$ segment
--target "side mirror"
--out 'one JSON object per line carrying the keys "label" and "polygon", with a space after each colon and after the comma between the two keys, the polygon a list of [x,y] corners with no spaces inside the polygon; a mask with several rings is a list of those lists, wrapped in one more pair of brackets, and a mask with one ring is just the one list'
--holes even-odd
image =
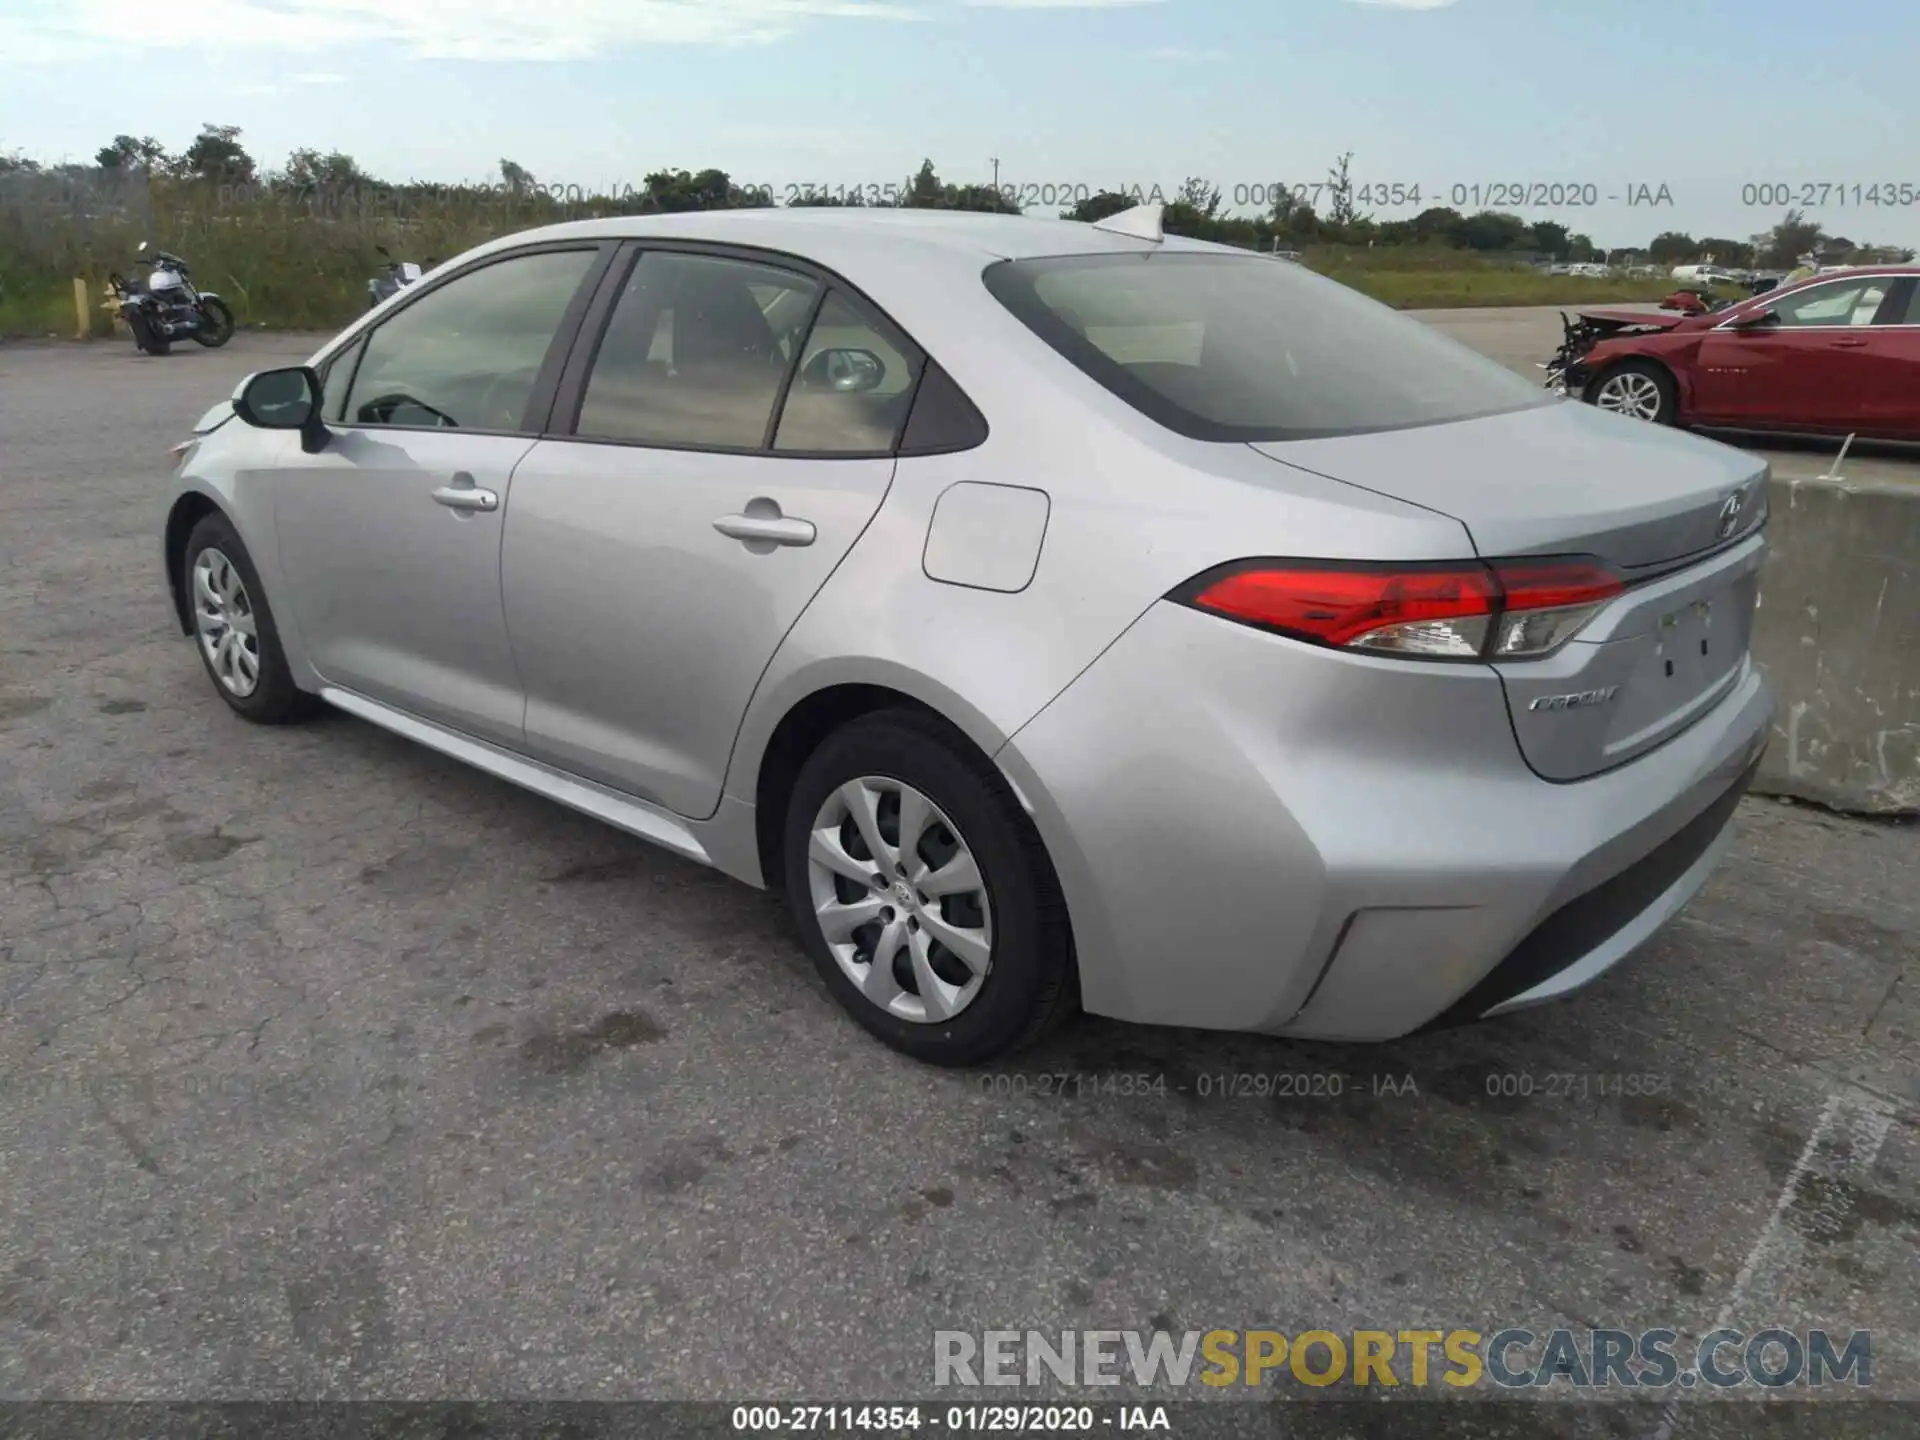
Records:
{"label": "side mirror", "polygon": [[392,258],[386,247],[382,244],[376,244],[374,248],[379,255],[388,260]]}
{"label": "side mirror", "polygon": [[312,454],[325,447],[327,432],[321,413],[322,384],[315,370],[301,366],[257,372],[244,380],[233,396],[233,409],[239,420],[258,429],[301,431],[303,449]]}
{"label": "side mirror", "polygon": [[856,348],[828,348],[818,352],[807,362],[801,374],[802,381],[809,388],[827,389],[842,393],[859,393],[876,389],[886,377],[886,368],[881,358],[869,350]]}
{"label": "side mirror", "polygon": [[1734,323],[1731,328],[1741,331],[1748,331],[1764,329],[1780,323],[1780,318],[1776,310],[1771,307],[1763,307],[1742,317]]}

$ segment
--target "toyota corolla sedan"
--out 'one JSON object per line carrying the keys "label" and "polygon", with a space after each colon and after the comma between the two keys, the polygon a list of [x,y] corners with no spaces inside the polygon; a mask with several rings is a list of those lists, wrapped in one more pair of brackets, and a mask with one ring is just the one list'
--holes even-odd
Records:
{"label": "toyota corolla sedan", "polygon": [[1166,236],[1150,208],[1088,224],[935,212],[747,211],[572,223],[497,240],[443,265],[350,326],[302,366],[253,374],[181,444],[163,557],[174,606],[222,701],[247,721],[285,723],[328,704],[754,885],[783,890],[826,987],[875,1036],[930,1063],[975,1064],[1033,1039],[1074,1008],[1140,1022],[1370,1041],[1529,1006],[1583,987],[1650,938],[1707,880],[1767,736],[1774,703],[1748,655],[1767,508],[1764,464],[1726,446],[1572,404],[1303,266]]}
{"label": "toyota corolla sedan", "polygon": [[1581,312],[1595,342],[1569,371],[1566,380],[1598,408],[1661,424],[1911,441],[1920,439],[1920,267],[1876,267],[1815,276],[1788,287],[1769,290],[1724,309],[1690,314],[1599,311]]}

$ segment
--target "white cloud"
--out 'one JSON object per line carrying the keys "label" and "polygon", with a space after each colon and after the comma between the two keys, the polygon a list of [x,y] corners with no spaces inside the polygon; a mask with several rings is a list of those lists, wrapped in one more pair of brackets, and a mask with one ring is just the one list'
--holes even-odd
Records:
{"label": "white cloud", "polygon": [[345,83],[348,77],[338,73],[301,73],[290,77],[293,83],[305,85],[325,85]]}
{"label": "white cloud", "polygon": [[1125,8],[1164,3],[1168,0],[964,0],[967,5],[974,8],[1025,9],[1094,9]]}
{"label": "white cloud", "polygon": [[779,39],[810,18],[909,20],[920,16],[911,0],[537,0],[260,0],[173,0],[165,25],[155,25],[148,0],[73,0],[33,7],[0,18],[0,58],[66,61],[120,47],[229,48],[309,53],[372,42],[416,58],[494,61],[581,59],[627,46],[756,43]]}
{"label": "white cloud", "polygon": [[1161,47],[1148,52],[1148,58],[1159,61],[1183,63],[1206,62],[1218,62],[1229,58],[1224,51],[1209,49],[1198,49],[1183,47]]}
{"label": "white cloud", "polygon": [[1348,0],[1348,3],[1361,4],[1384,8],[1423,11],[1447,8],[1455,4],[1458,0]]}

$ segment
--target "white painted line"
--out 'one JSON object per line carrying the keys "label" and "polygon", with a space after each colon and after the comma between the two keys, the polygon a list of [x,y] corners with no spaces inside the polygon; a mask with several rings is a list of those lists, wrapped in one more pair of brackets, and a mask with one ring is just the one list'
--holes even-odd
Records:
{"label": "white painted line", "polygon": [[[1847,1178],[1863,1184],[1891,1129],[1892,1111],[1881,1102],[1864,1097],[1848,1097],[1837,1091],[1830,1094],[1800,1154],[1788,1174],[1772,1210],[1707,1333],[1727,1328],[1766,1262],[1773,1260],[1785,1219],[1818,1160],[1834,1179]],[[1812,1221],[1826,1231],[1838,1232],[1845,1222],[1846,1191],[1834,1191],[1835,1199],[1814,1214]],[[1677,1387],[1661,1412],[1652,1440],[1671,1440],[1685,1392]],[[1846,1156],[1838,1162],[1822,1155],[1839,1130],[1844,1115],[1848,1144]],[[1775,1279],[1782,1279],[1793,1269],[1790,1257]]]}

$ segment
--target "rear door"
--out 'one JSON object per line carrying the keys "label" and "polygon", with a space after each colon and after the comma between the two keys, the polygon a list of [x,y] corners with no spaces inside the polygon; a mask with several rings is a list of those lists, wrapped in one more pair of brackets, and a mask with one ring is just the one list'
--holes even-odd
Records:
{"label": "rear door", "polygon": [[913,344],[862,301],[800,262],[684,245],[635,249],[610,276],[567,369],[551,432],[517,467],[502,562],[507,623],[527,690],[526,733],[529,751],[555,765],[693,818],[716,810],[732,746],[752,691],[782,639],[876,512],[893,477],[895,448],[924,360]]}

